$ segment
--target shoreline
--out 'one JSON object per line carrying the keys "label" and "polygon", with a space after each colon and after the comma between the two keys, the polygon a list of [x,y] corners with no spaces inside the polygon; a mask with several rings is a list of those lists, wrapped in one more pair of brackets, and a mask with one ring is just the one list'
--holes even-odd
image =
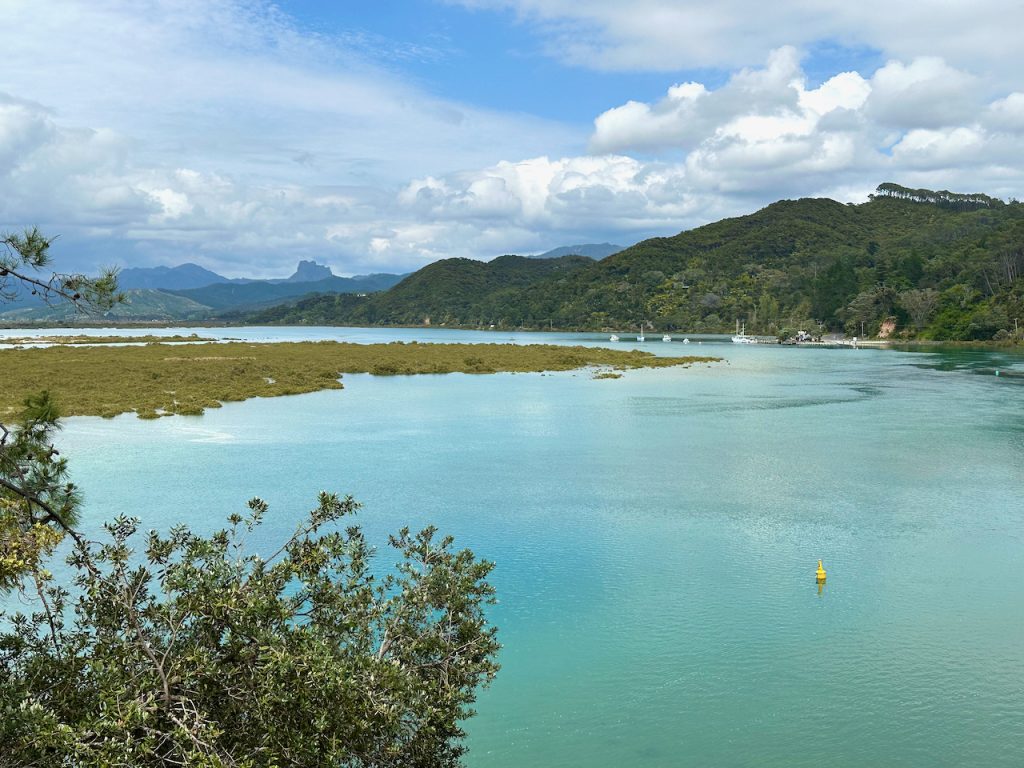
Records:
{"label": "shoreline", "polygon": [[[0,325],[0,331],[34,331],[38,332],[79,329],[141,330],[150,329],[235,328],[334,328],[379,329],[472,331],[498,334],[505,333],[572,333],[603,334],[622,333],[621,329],[563,328],[542,328],[463,326],[411,324],[363,325],[339,324],[258,324],[232,322],[228,320],[195,320],[197,321],[81,322],[63,324],[7,323]],[[949,340],[858,337],[857,346],[866,348],[917,347],[958,347],[1024,350],[1024,342],[1009,340]],[[810,347],[852,347],[852,337],[844,337],[826,342],[800,342],[793,344],[778,343],[781,346]],[[732,332],[663,331],[657,330],[649,333],[666,333],[672,336],[693,337],[731,336]]]}
{"label": "shoreline", "polygon": [[460,373],[474,374],[561,371],[591,369],[596,373],[643,368],[689,367],[697,363],[721,362],[721,358],[708,356],[659,357],[650,352],[578,346],[398,342],[371,344],[331,341],[267,342],[231,341],[214,345],[169,343],[117,346],[62,345],[0,349],[0,416],[18,414],[25,397],[41,389],[40,382],[47,382],[63,416],[77,415],[110,417],[133,411],[142,419],[171,415],[197,415],[228,402],[343,388],[343,374],[366,373],[381,376]]}

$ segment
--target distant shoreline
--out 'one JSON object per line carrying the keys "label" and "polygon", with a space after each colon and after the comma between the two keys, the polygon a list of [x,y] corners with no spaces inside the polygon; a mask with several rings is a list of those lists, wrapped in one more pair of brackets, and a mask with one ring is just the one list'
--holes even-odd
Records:
{"label": "distant shoreline", "polygon": [[[307,324],[261,324],[239,323],[229,321],[199,320],[192,322],[107,322],[45,323],[7,323],[0,325],[0,330],[14,330],[37,331],[76,329],[108,329],[115,330],[213,328],[309,328],[316,327],[335,328],[433,330],[473,331],[500,333],[546,333],[629,334],[629,330],[605,328],[597,329],[567,328],[531,328],[509,327],[491,328],[479,326],[427,325],[373,325],[327,324],[323,325]],[[1019,349],[1024,351],[1024,343],[1008,340],[939,340],[923,339],[857,338],[860,346],[878,348],[953,347],[1005,349]],[[730,336],[732,332],[682,331],[659,331],[648,331],[659,334],[666,333],[675,337],[702,336]],[[835,342],[840,346],[850,346],[853,337],[841,337]],[[824,345],[812,343],[797,343],[786,346],[807,347],[819,347]]]}
{"label": "distant shoreline", "polygon": [[348,373],[368,373],[380,376],[461,373],[473,374],[560,371],[592,369],[596,376],[630,369],[684,366],[721,361],[709,356],[660,357],[646,351],[580,346],[395,342],[367,344],[334,341],[274,342],[231,342],[217,343],[152,343],[124,346],[55,345],[44,347],[0,349],[0,414],[18,414],[26,397],[45,387],[53,394],[62,415],[114,416],[133,411],[142,419],[169,415],[198,415],[225,402],[305,393],[342,388],[341,375]]}

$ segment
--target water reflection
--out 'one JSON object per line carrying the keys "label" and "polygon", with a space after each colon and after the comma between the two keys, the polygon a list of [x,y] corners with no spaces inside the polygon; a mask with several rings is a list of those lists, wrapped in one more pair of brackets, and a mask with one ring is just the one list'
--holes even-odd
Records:
{"label": "water reflection", "polygon": [[898,351],[909,353],[915,357],[924,357],[928,359],[912,361],[911,365],[922,369],[942,371],[959,371],[994,375],[996,370],[1000,371],[1000,375],[1024,376],[1024,349],[1003,347],[993,348],[952,346],[938,347],[898,347]]}
{"label": "water reflection", "polygon": [[[727,357],[729,365],[631,372],[618,381],[598,381],[572,374],[409,377],[346,376],[344,390],[231,404],[194,419],[70,419],[60,439],[87,500],[82,519],[93,525],[115,514],[141,514],[147,527],[186,521],[207,528],[254,494],[271,501],[274,525],[287,531],[319,489],[351,492],[366,505],[359,518],[373,542],[399,527],[433,524],[494,562],[504,667],[469,725],[472,768],[670,766],[972,765],[1019,767],[1024,748],[1020,692],[1024,683],[1024,506],[1024,411],[1001,371],[1024,372],[1024,357],[1000,350],[837,351],[705,344],[700,350]],[[372,329],[263,329],[253,335],[333,333],[366,342],[426,337],[436,341],[497,341],[496,334]],[[814,564],[823,553],[840,576],[824,604],[825,583],[807,600]],[[565,334],[521,334],[524,341],[608,342]],[[659,342],[644,348],[679,352],[683,347]],[[988,368],[1001,377],[960,375]],[[907,562],[914,562],[914,578],[902,580]]]}

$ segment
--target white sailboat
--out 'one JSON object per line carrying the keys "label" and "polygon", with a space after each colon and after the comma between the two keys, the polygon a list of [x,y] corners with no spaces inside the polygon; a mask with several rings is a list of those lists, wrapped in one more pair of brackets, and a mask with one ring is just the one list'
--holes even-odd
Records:
{"label": "white sailboat", "polygon": [[618,335],[612,334],[609,339],[610,342],[617,342],[621,339]]}
{"label": "white sailboat", "polygon": [[757,342],[756,337],[745,335],[745,322],[740,329],[740,323],[737,319],[737,324],[738,330],[737,334],[732,337],[732,342],[742,344],[756,344]]}
{"label": "white sailboat", "polygon": [[671,336],[667,334],[666,334],[662,336],[662,341],[665,342],[671,342],[672,340]]}

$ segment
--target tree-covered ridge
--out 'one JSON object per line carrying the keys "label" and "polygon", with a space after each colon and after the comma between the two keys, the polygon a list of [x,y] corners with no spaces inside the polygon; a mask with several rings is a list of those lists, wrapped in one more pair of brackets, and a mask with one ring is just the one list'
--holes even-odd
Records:
{"label": "tree-covered ridge", "polygon": [[541,282],[551,281],[556,285],[568,275],[594,264],[591,258],[576,255],[542,260],[506,254],[487,263],[458,257],[435,262],[410,275],[389,291],[365,297],[343,296],[318,297],[300,301],[292,307],[270,309],[254,317],[255,322],[302,322],[416,325],[489,325],[494,317],[503,315],[519,302],[524,292]]}
{"label": "tree-covered ridge", "polygon": [[827,199],[785,200],[746,216],[727,219],[669,237],[649,239],[598,262],[574,262],[550,274],[516,269],[514,280],[500,265],[452,259],[427,266],[389,291],[358,300],[329,297],[312,299],[252,317],[257,322],[368,324],[436,324],[533,328],[612,329],[635,327],[643,321],[659,331],[726,332],[741,318],[752,333],[780,333],[798,328],[844,330],[853,335],[877,335],[884,327],[901,337],[961,340],[1012,337],[1024,314],[1024,206],[978,195],[909,190],[887,183],[864,205],[843,204]]}
{"label": "tree-covered ridge", "polygon": [[925,189],[911,189],[892,183],[887,182],[877,186],[876,195],[885,196],[950,207],[959,210],[973,210],[980,207],[992,207],[1004,205],[1003,201],[980,193],[969,194],[955,193],[945,190],[936,191]]}

